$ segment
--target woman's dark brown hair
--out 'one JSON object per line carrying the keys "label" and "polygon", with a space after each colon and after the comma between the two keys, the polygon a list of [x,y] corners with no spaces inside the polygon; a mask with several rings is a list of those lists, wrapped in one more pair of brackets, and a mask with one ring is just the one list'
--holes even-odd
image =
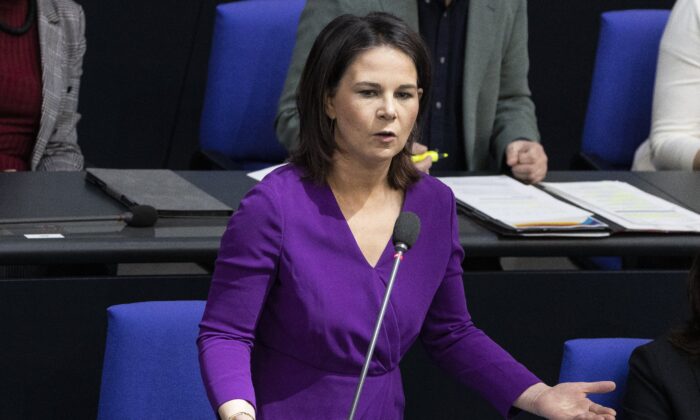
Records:
{"label": "woman's dark brown hair", "polygon": [[694,358],[700,360],[700,254],[694,260],[688,281],[688,295],[690,306],[690,320],[681,328],[671,333],[669,340],[676,347],[688,353]]}
{"label": "woman's dark brown hair", "polygon": [[382,46],[394,48],[406,54],[414,63],[417,73],[417,85],[424,91],[419,103],[419,114],[404,149],[392,159],[388,175],[389,186],[396,189],[405,189],[420,178],[410,158],[412,144],[419,140],[421,126],[428,103],[430,83],[430,59],[426,48],[419,35],[398,18],[387,13],[371,13],[364,17],[342,15],[330,22],[317,37],[306,62],[297,91],[297,105],[300,122],[299,146],[292,154],[290,161],[302,168],[309,178],[320,184],[324,184],[332,168],[332,158],[337,146],[334,137],[334,123],[325,113],[325,99],[334,95],[345,71],[360,54],[369,49]]}

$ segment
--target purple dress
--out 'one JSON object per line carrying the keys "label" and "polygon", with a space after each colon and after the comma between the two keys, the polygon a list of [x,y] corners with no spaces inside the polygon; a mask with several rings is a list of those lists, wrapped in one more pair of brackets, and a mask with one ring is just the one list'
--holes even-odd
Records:
{"label": "purple dress", "polygon": [[[231,399],[246,399],[256,406],[258,420],[295,419],[347,419],[365,355],[393,263],[393,246],[389,241],[375,268],[369,265],[358,246],[330,188],[302,179],[300,169],[288,164],[274,171],[248,193],[230,222],[222,241],[198,340],[201,369],[208,395],[214,408]],[[463,383],[481,393],[505,418],[517,396],[539,380],[474,325],[467,310],[462,280],[463,251],[459,241],[454,197],[449,189],[436,179],[426,176],[407,190],[402,210],[415,212],[421,219],[421,235],[402,261],[365,385],[356,418],[390,420],[403,418],[404,398],[398,362],[419,336],[434,360]]]}

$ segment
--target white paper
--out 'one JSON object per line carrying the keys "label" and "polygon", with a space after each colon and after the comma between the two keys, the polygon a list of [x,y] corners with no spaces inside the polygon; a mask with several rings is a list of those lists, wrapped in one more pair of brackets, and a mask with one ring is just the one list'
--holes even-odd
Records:
{"label": "white paper", "polygon": [[593,214],[587,211],[559,200],[533,186],[525,185],[505,175],[495,176],[442,177],[440,180],[451,188],[458,200],[488,216],[514,227],[535,226],[559,226],[564,227],[568,225],[577,226],[585,222]]}
{"label": "white paper", "polygon": [[256,171],[250,172],[246,175],[258,181],[262,181],[262,180],[265,176],[273,171],[278,168],[283,166],[287,164],[288,163],[284,163],[272,166],[262,169]]}
{"label": "white paper", "polygon": [[631,231],[696,232],[700,232],[700,215],[684,208],[641,190],[627,183],[618,181],[591,181],[583,182],[543,183],[545,188],[564,198],[590,210]]}
{"label": "white paper", "polygon": [[41,234],[26,234],[24,235],[26,239],[62,239],[65,237],[61,234],[55,233],[45,233]]}

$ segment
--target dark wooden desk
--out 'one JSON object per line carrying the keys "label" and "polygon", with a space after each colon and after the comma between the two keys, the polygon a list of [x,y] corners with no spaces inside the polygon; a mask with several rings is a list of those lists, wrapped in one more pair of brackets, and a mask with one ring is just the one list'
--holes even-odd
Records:
{"label": "dark wooden desk", "polygon": [[[105,308],[112,304],[146,300],[205,299],[210,276],[159,276],[155,277],[109,277],[58,279],[25,279],[0,281],[0,328],[4,333],[0,355],[0,418],[38,418],[49,413],[59,418],[94,419],[98,401],[106,322]],[[579,337],[622,336],[654,336],[662,333],[684,314],[685,272],[640,272],[501,272],[466,273],[464,279],[470,310],[475,323],[549,384],[556,381],[563,339]],[[79,223],[41,226],[0,227],[0,263],[113,262],[160,261],[213,261],[227,220],[223,219],[161,219],[154,228],[130,228],[118,223]],[[84,180],[81,173],[29,174],[0,174],[0,218],[118,214],[126,210]],[[606,239],[528,240],[500,238],[465,217],[460,217],[461,233],[468,255],[579,255],[586,254],[635,255],[689,252],[700,245],[700,235],[641,235]],[[462,418],[496,419],[493,410],[430,364],[418,345],[401,362],[407,399],[406,420],[419,418],[427,411],[443,419]],[[681,202],[700,212],[685,191],[698,191],[700,177],[684,175],[677,177],[692,187],[681,187],[671,173],[640,177],[633,173],[552,173],[549,180],[620,179],[666,198]],[[254,182],[238,172],[182,172],[183,176],[234,208]],[[63,231],[65,240],[25,240],[21,233],[29,231]]]}
{"label": "dark wooden desk", "polygon": [[[0,225],[0,264],[44,264],[60,262],[74,264],[91,263],[178,262],[212,262],[217,254],[220,238],[228,221],[228,217],[206,217],[202,218],[160,218],[154,227],[146,228],[129,227],[120,222],[51,223],[44,224]],[[36,173],[2,173],[0,177],[0,219],[78,216],[118,215],[128,210],[84,179],[84,172]],[[187,171],[179,173],[185,178],[235,209],[244,195],[256,183],[242,172],[208,172]],[[65,239],[25,239],[25,233],[62,233]]]}
{"label": "dark wooden desk", "polygon": [[[117,222],[63,223],[23,225],[0,225],[0,264],[97,263],[162,262],[213,262],[228,218],[161,218],[153,228],[131,228]],[[626,234],[597,239],[547,238],[528,239],[500,237],[467,217],[460,215],[460,239],[469,256],[584,256],[607,255],[634,256],[693,255],[700,247],[700,234]],[[85,181],[83,173],[4,173],[0,175],[0,218],[115,215],[126,211],[122,206]],[[646,191],[700,212],[700,174],[673,172],[644,173],[591,171],[587,172],[551,172],[547,181],[598,180],[608,179],[625,181]],[[188,180],[234,208],[254,182],[242,172],[210,171],[184,171],[179,173]],[[65,239],[25,239],[24,233],[56,232],[64,235]]]}

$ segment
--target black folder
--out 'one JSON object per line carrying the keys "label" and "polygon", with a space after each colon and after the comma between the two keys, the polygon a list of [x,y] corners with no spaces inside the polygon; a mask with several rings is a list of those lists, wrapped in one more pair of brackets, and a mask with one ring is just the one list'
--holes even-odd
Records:
{"label": "black folder", "polygon": [[600,216],[590,217],[586,223],[571,227],[549,226],[527,227],[519,228],[511,226],[499,220],[495,219],[480,211],[458,200],[457,203],[457,210],[461,213],[471,218],[479,224],[500,235],[510,237],[567,237],[582,238],[586,237],[595,238],[610,236],[613,232],[612,227],[610,222],[599,217]]}
{"label": "black folder", "polygon": [[139,205],[148,205],[154,207],[161,217],[193,216],[228,216],[233,213],[233,209],[170,170],[162,169],[116,169],[90,168],[86,171],[86,180],[95,184],[109,195],[128,207]]}

